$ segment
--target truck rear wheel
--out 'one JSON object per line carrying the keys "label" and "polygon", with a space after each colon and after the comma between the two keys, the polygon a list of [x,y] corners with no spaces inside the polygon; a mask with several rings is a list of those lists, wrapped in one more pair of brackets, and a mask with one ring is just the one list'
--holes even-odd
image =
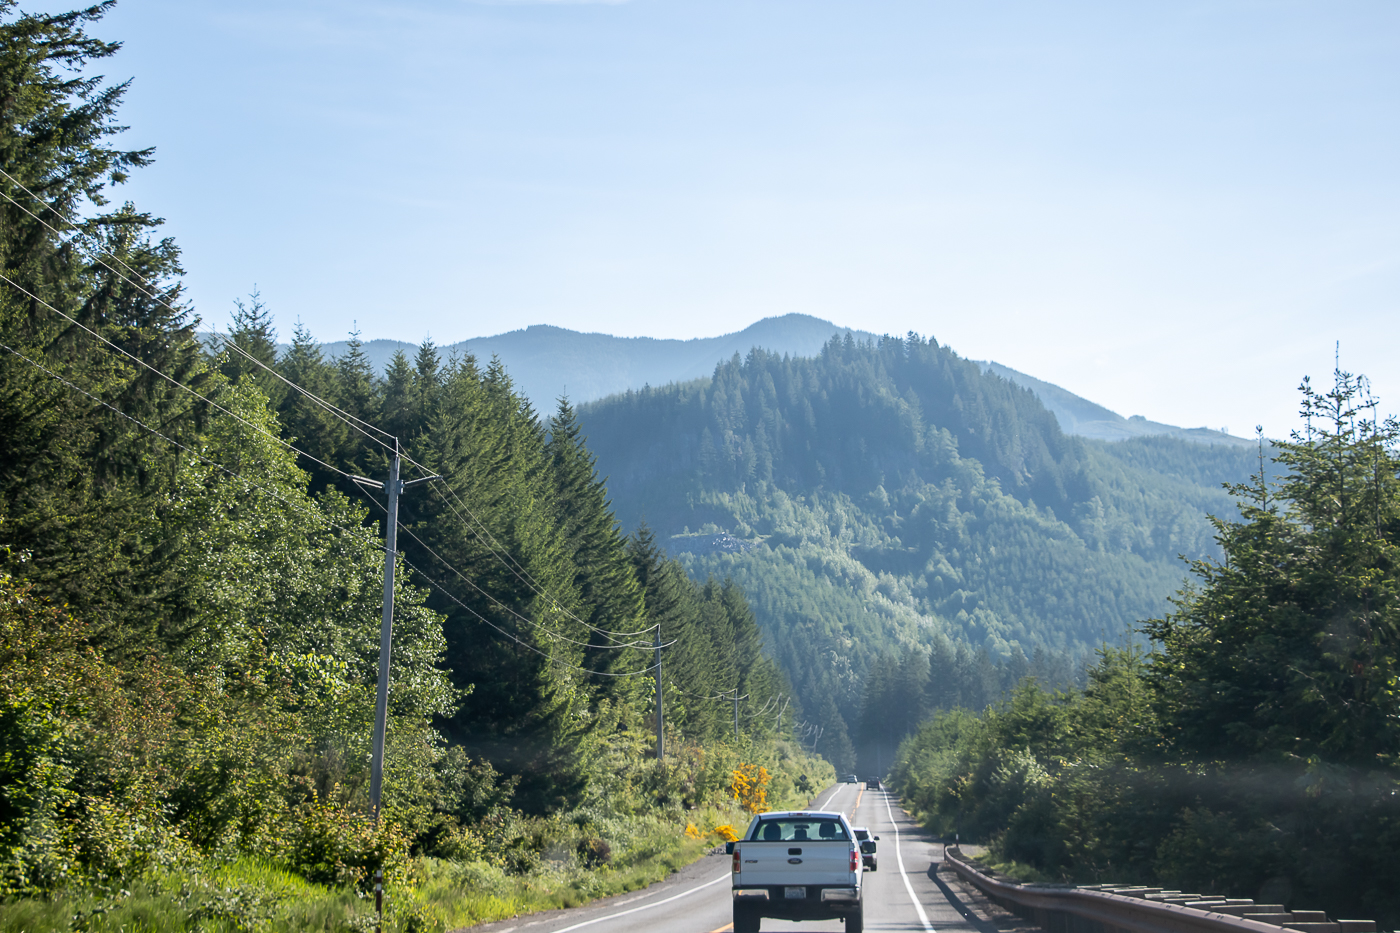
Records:
{"label": "truck rear wheel", "polygon": [[760,927],[760,916],[753,908],[736,904],[733,910],[733,923],[734,933],[759,933]]}
{"label": "truck rear wheel", "polygon": [[[862,908],[847,916],[845,927],[845,933],[863,933],[863,906]],[[738,933],[739,928],[736,922],[735,931]]]}

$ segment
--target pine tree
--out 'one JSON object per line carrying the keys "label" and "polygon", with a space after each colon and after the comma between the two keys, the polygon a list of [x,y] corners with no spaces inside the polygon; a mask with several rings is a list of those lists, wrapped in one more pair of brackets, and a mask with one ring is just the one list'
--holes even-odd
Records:
{"label": "pine tree", "polygon": [[1320,759],[1359,767],[1400,761],[1400,651],[1400,423],[1376,418],[1363,381],[1339,370],[1332,389],[1320,393],[1305,381],[1302,388],[1307,430],[1278,445],[1278,460],[1288,472],[1275,486],[1262,466],[1253,482],[1232,488],[1242,501],[1240,521],[1214,520],[1225,561],[1202,560],[1191,564],[1199,584],[1181,593],[1174,613],[1145,626],[1162,648],[1153,665],[1153,678],[1164,699],[1163,716],[1173,740],[1183,752],[1209,758]]}
{"label": "pine tree", "polygon": [[100,637],[138,652],[159,637],[160,608],[176,598],[181,585],[160,547],[162,493],[173,477],[179,452],[104,406],[112,406],[178,440],[189,440],[203,415],[192,399],[157,373],[128,359],[122,349],[176,380],[199,387],[201,359],[180,294],[178,251],[172,241],[152,239],[159,221],[127,204],[108,210],[108,190],[151,160],[151,150],[122,150],[110,146],[126,84],[104,86],[103,78],[81,75],[87,64],[114,54],[118,46],[89,37],[83,29],[110,9],[111,3],[55,15],[14,14],[14,2],[0,2],[0,169],[0,267],[9,283],[0,287],[0,341],[11,349],[0,360],[0,507],[12,555],[28,555],[12,569],[38,584],[42,593],[86,613]]}
{"label": "pine tree", "polygon": [[[350,332],[346,353],[334,359],[335,375],[331,397],[333,402],[351,417],[369,425],[377,425],[380,420],[380,383],[360,340],[359,330]],[[371,438],[358,431],[349,430],[342,458],[347,471],[366,476],[383,474],[382,463],[388,458],[383,443],[393,443],[377,431],[367,428]]]}
{"label": "pine tree", "polygon": [[[344,461],[343,450],[346,445],[349,428],[323,405],[299,391],[289,390],[283,395],[279,410],[279,419],[285,432],[296,446],[317,459],[333,464]],[[334,384],[334,369],[324,361],[319,345],[299,321],[294,330],[293,342],[276,366],[278,374],[322,400],[331,395]],[[303,466],[313,473],[317,487],[335,483],[339,475],[309,460],[303,460]]]}
{"label": "pine tree", "polygon": [[[550,420],[548,448],[556,499],[555,518],[569,549],[574,575],[573,585],[580,592],[587,614],[583,620],[595,629],[618,632],[633,632],[644,626],[644,601],[627,556],[625,543],[607,500],[604,480],[597,475],[594,458],[587,448],[575,412],[566,399],[560,399],[556,415]],[[588,668],[634,669],[637,659],[615,650],[597,649],[586,655]],[[606,644],[611,640],[600,636],[589,640]]]}
{"label": "pine tree", "polygon": [[219,369],[234,384],[244,379],[252,379],[274,409],[278,409],[288,390],[286,386],[269,371],[275,368],[277,361],[277,336],[271,312],[255,285],[247,300],[235,299],[230,332],[227,340],[231,347],[223,347]]}

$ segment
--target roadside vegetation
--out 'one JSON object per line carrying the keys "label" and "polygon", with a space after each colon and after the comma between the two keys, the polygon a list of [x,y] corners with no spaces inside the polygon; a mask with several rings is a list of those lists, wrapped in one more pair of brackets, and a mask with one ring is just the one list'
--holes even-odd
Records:
{"label": "roadside vegetation", "polygon": [[[390,931],[444,931],[542,910],[579,906],[598,898],[641,888],[668,876],[724,842],[732,825],[746,823],[749,815],[730,799],[721,799],[718,804],[680,813],[653,812],[613,818],[577,811],[546,818],[507,818],[497,821],[494,849],[456,858],[421,856],[408,858],[386,888],[384,928]],[[370,885],[355,881],[338,883],[325,877],[324,871],[279,851],[261,855],[203,856],[188,851],[148,853],[152,863],[118,877],[77,876],[41,894],[7,898],[0,908],[0,933],[43,933],[74,930],[155,933],[190,931],[372,931],[377,917]],[[799,793],[783,805],[802,806],[809,799]]]}
{"label": "roadside vegetation", "polygon": [[901,745],[892,777],[913,808],[937,832],[991,844],[990,859],[1026,876],[1069,881],[1143,883],[1324,908],[1333,916],[1372,918],[1388,929],[1400,923],[1400,895],[1390,882],[1400,839],[1400,424],[1379,419],[1363,380],[1340,372],[1329,390],[1302,387],[1307,430],[1278,445],[1273,466],[1262,462],[1254,481],[1233,487],[1241,517],[1214,523],[1224,558],[1192,563],[1194,579],[1174,600],[1174,612],[1141,624],[1151,647],[1104,648],[1083,689],[1052,693],[1028,678],[1002,702],[980,714],[960,709],[938,713]]}
{"label": "roadside vegetation", "polygon": [[[430,342],[380,378],[357,351],[325,361],[304,331],[279,355],[271,315],[256,297],[238,308],[231,334],[211,343],[181,295],[179,249],[133,204],[112,205],[113,190],[153,154],[114,147],[124,86],[91,75],[118,47],[87,34],[112,4],[57,14],[26,14],[0,0],[0,552],[0,930],[366,930],[374,872],[384,871],[391,931],[434,931],[646,885],[716,844],[739,814],[733,775],[764,768],[768,800],[797,803],[835,774],[790,736],[803,710],[764,647],[743,590],[725,579],[694,580],[642,530],[623,535],[568,402],[545,420],[516,394],[500,365],[439,359]],[[370,814],[369,778],[384,558],[382,496],[368,495],[354,476],[386,477],[396,438],[412,477],[439,476],[403,497],[383,808]],[[666,760],[656,762],[654,699],[659,680],[666,701]]]}

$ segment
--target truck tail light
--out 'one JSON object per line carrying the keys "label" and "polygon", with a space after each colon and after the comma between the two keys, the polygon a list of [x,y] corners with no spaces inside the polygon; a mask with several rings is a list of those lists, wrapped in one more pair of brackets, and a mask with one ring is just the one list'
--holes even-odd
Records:
{"label": "truck tail light", "polygon": [[862,871],[861,856],[859,850],[853,847],[850,851],[850,872],[855,873]]}
{"label": "truck tail light", "polygon": [[732,862],[732,873],[740,873],[741,869],[741,855],[737,845],[733,851]]}

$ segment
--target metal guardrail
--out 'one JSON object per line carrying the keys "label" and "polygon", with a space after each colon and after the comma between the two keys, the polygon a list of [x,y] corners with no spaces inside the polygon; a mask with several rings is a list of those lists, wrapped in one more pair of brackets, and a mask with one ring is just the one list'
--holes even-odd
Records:
{"label": "metal guardrail", "polygon": [[[1283,933],[1280,927],[1305,933],[1368,933],[1377,929],[1373,921],[1344,920],[1328,922],[1321,912],[1287,912],[1280,905],[1254,905],[1252,901],[1199,898],[1200,906],[1187,906],[1147,899],[1149,891],[1165,896],[1159,889],[1136,888],[1137,895],[1065,885],[1023,884],[997,878],[975,867],[957,847],[946,847],[945,860],[959,876],[1005,908],[1051,933]],[[1252,919],[1242,914],[1256,907],[1267,920]],[[1294,913],[1307,918],[1294,921]],[[1221,906],[1223,911],[1211,910],[1210,906]]]}

